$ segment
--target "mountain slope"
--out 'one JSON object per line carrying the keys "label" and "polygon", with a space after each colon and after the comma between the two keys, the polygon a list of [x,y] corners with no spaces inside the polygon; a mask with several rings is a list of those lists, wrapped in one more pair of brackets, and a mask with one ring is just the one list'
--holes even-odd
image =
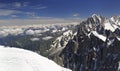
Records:
{"label": "mountain slope", "polygon": [[0,46],[0,71],[71,71],[69,70],[64,68],[57,65],[57,64],[50,60],[35,53],[27,50],[15,48],[10,48],[2,46]]}
{"label": "mountain slope", "polygon": [[111,18],[109,19],[106,18],[101,16],[97,15],[94,14],[93,16],[82,22],[77,26],[77,33],[74,37],[74,38],[69,41],[66,46],[62,51],[57,59],[61,59],[64,67],[72,69],[74,71],[120,71],[120,64],[119,66],[120,58],[120,33],[119,20],[118,16],[111,20]]}
{"label": "mountain slope", "polygon": [[0,27],[0,45],[7,46],[15,47],[20,48],[21,48],[33,51],[39,53],[39,54],[47,57],[50,54],[48,53],[52,54],[50,52],[54,51],[57,47],[61,47],[65,46],[65,45],[69,40],[73,34],[74,32],[75,27],[74,26],[75,26],[73,22],[73,25],[72,24],[70,25],[71,24],[67,25],[59,25],[61,24],[52,25],[48,24],[50,25],[42,26],[36,25],[36,27],[32,26],[28,26],[18,27],[20,26],[15,27],[7,28],[9,27],[4,28]]}

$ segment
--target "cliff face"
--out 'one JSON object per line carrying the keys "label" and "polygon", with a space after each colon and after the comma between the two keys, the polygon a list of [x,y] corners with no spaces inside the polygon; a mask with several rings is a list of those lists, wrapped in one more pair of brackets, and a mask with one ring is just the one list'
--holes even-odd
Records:
{"label": "cliff face", "polygon": [[[120,61],[120,30],[120,26],[119,22],[115,23],[116,20],[107,19],[101,16],[95,15],[93,15],[93,16],[89,18],[85,21],[84,21],[77,26],[77,33],[74,37],[74,38],[70,40],[66,46],[60,53],[58,58],[57,59],[61,60],[62,64],[61,65],[67,68],[69,68],[73,70],[74,71],[120,71],[120,65],[119,67]],[[118,21],[120,20],[119,18],[118,18],[117,17]]]}

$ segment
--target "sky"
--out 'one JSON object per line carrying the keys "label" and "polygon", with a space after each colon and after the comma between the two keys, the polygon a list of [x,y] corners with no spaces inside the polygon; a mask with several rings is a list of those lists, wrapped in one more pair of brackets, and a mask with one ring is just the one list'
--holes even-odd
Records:
{"label": "sky", "polygon": [[44,20],[58,20],[56,21],[63,20],[78,20],[83,19],[89,17],[93,14],[103,15],[104,16],[109,17],[115,15],[119,15],[120,13],[120,0],[0,0],[0,20],[17,20],[15,19],[20,20],[30,19],[34,20],[32,19],[39,20],[37,19]]}

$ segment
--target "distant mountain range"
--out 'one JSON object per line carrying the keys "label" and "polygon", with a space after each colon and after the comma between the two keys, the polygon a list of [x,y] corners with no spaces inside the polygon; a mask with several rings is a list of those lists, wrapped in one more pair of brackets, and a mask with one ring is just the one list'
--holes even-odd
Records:
{"label": "distant mountain range", "polygon": [[73,25],[69,24],[71,25],[66,25],[62,24],[64,25],[57,24],[53,25],[39,26],[40,25],[36,26],[20,27],[13,27],[9,28],[5,27],[6,28],[0,28],[0,45],[8,46],[13,47],[21,48],[33,51],[38,53],[44,56],[47,56],[53,54],[53,51],[60,47],[65,47],[67,43],[74,34],[72,33],[75,33],[75,25],[73,22]]}

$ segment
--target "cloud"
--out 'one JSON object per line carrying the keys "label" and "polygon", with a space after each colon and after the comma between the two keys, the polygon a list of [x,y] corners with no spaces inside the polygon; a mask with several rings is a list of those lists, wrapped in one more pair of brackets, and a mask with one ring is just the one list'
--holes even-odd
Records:
{"label": "cloud", "polygon": [[58,24],[56,23],[60,24],[58,23],[62,24],[66,24],[65,23],[69,24],[73,22],[79,22],[82,20],[80,19],[68,19],[54,18],[46,17],[42,17],[39,19],[10,19],[0,20],[0,26],[11,26],[18,25],[16,26],[27,25],[32,25],[39,24],[37,25],[42,24]]}
{"label": "cloud", "polygon": [[74,17],[77,17],[81,15],[78,13],[73,14]]}
{"label": "cloud", "polygon": [[[15,36],[20,34],[31,35],[36,35],[40,36],[43,34],[40,34],[46,32],[50,30],[48,27],[48,26],[52,27],[52,25],[60,25],[64,24],[62,25],[75,24],[79,24],[79,22],[72,20],[74,19],[68,19],[70,20],[66,19],[54,18],[48,18],[50,19],[46,18],[47,19],[44,18],[42,19],[23,19],[25,20],[19,19],[14,19],[4,20],[0,20],[0,27],[1,25],[0,34],[0,38],[3,37],[7,37],[5,36],[11,35]],[[41,27],[45,29],[37,29],[36,30],[31,28],[35,27],[33,28],[37,27],[36,28],[38,27],[41,28]],[[43,40],[51,39],[51,37],[44,37]],[[79,20],[80,22],[80,19]],[[9,27],[10,26],[12,27]]]}
{"label": "cloud", "polygon": [[46,9],[48,7],[44,6],[39,7],[35,8],[36,9]]}
{"label": "cloud", "polygon": [[41,39],[39,38],[32,38],[29,40],[34,41],[39,41]]}
{"label": "cloud", "polygon": [[30,3],[28,2],[15,2],[11,4],[13,7],[21,8],[19,7],[25,7],[29,6]]}
{"label": "cloud", "polygon": [[27,19],[51,19],[53,17],[42,17],[37,15],[37,13],[33,12],[24,12],[24,15],[27,15]]}
{"label": "cloud", "polygon": [[13,2],[11,3],[0,3],[0,8],[6,8],[13,9],[18,8],[25,7],[29,6],[29,2]]}
{"label": "cloud", "polygon": [[52,36],[46,36],[48,37],[44,37],[41,39],[45,40],[49,40],[53,38]]}
{"label": "cloud", "polygon": [[35,33],[33,32],[35,31],[30,29],[25,32],[27,36],[28,35],[34,35]]}
{"label": "cloud", "polygon": [[6,16],[11,15],[16,13],[20,13],[20,11],[12,10],[10,10],[0,9],[0,16]]}
{"label": "cloud", "polygon": [[[22,14],[27,14],[27,13],[22,11],[22,9],[20,12],[19,8],[22,8],[20,9],[24,8],[29,5],[29,2],[13,2],[11,3],[0,3],[0,16],[4,16],[15,17],[15,15],[15,14],[19,14],[17,13]],[[10,16],[11,14],[12,16]],[[14,14],[14,15],[13,15],[13,14]]]}
{"label": "cloud", "polygon": [[28,16],[33,17],[37,15],[33,12],[24,12],[24,14],[26,14]]}
{"label": "cloud", "polygon": [[4,16],[10,19],[14,18],[15,19],[23,18],[23,19],[27,18],[25,19],[37,19],[48,18],[52,18],[50,17],[41,17],[36,14],[38,13],[32,12],[27,12],[16,10],[10,10],[4,9],[0,9],[0,18],[3,18],[4,20],[3,16]]}
{"label": "cloud", "polygon": [[22,8],[33,9],[37,9],[41,10],[42,9],[46,9],[47,7],[41,4],[33,5],[32,6],[30,2],[13,2],[11,3],[0,3],[0,8],[3,9],[17,9]]}
{"label": "cloud", "polygon": [[29,6],[30,3],[28,2],[23,2],[22,6],[25,7]]}
{"label": "cloud", "polygon": [[17,18],[19,16],[15,15],[11,15],[12,18]]}
{"label": "cloud", "polygon": [[17,2],[13,3],[13,6],[17,7],[21,7],[23,5],[21,3]]}
{"label": "cloud", "polygon": [[8,28],[10,29],[6,28],[3,28],[5,29],[1,29],[0,32],[0,38],[3,37],[5,37],[9,35],[17,35],[23,33],[24,30],[23,30],[20,28],[13,29],[15,28],[12,29]]}
{"label": "cloud", "polygon": [[31,14],[29,18],[30,19],[39,19],[37,20],[42,19],[52,19],[52,17],[44,17],[38,16],[34,14],[33,15]]}
{"label": "cloud", "polygon": [[[5,19],[8,18],[6,19],[15,18],[32,18],[37,19],[42,18],[37,15],[39,13],[35,11],[37,10],[35,9],[41,10],[47,8],[47,7],[41,4],[33,5],[32,6],[30,2],[14,2],[10,3],[0,3],[0,17],[1,19]],[[25,10],[26,9],[28,10]]]}
{"label": "cloud", "polygon": [[[34,12],[27,12],[16,10],[12,10],[4,9],[0,9],[0,15],[1,19],[3,16],[7,16],[9,18],[17,18],[21,17],[24,18],[25,17],[32,18],[39,17],[35,15],[37,14]],[[24,17],[23,17],[23,16],[24,16]]]}

